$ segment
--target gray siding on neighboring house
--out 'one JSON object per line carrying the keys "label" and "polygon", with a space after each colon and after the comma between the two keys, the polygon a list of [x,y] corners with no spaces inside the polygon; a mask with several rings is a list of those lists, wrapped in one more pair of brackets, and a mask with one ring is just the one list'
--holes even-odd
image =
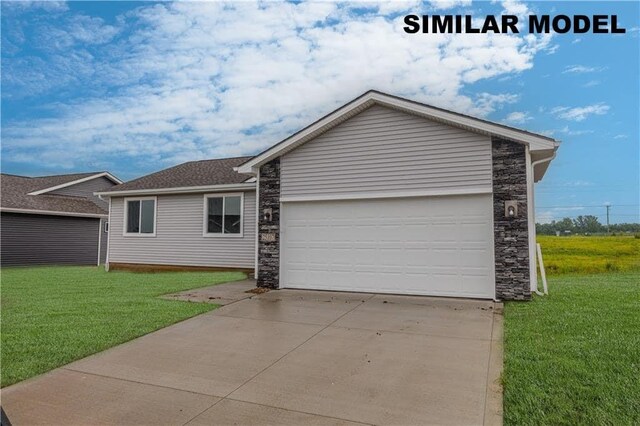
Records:
{"label": "gray siding on neighboring house", "polygon": [[108,234],[105,230],[105,224],[109,221],[106,219],[101,219],[100,224],[100,235],[101,239],[100,248],[100,264],[102,265],[106,262],[106,258],[108,241]]}
{"label": "gray siding on neighboring house", "polygon": [[492,163],[490,138],[385,107],[374,106],[281,157],[281,196],[326,196],[344,194],[372,194],[389,191],[439,191],[492,190]]}
{"label": "gray siding on neighboring house", "polygon": [[91,180],[79,183],[74,185],[50,192],[49,194],[53,194],[83,197],[87,198],[106,210],[108,210],[108,201],[102,200],[93,194],[96,192],[105,190],[115,185],[112,181],[104,177],[100,177]]}
{"label": "gray siding on neighboring house", "polygon": [[245,268],[255,268],[255,236],[256,206],[255,191],[244,192],[243,237],[203,237],[204,201],[202,194],[157,195],[156,237],[123,236],[124,222],[124,197],[112,197],[111,220],[109,227],[109,263],[155,264]]}
{"label": "gray siding on neighboring house", "polygon": [[0,218],[1,246],[0,263],[4,266],[47,265],[95,265],[97,261],[99,218],[89,218],[9,213],[2,213]]}

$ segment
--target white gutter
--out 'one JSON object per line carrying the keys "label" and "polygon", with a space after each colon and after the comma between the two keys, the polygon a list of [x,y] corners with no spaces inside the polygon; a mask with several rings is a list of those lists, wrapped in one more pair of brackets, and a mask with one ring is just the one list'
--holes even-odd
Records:
{"label": "white gutter", "polygon": [[99,197],[104,196],[118,196],[141,195],[172,194],[207,192],[215,192],[238,191],[255,189],[256,185],[254,181],[250,183],[231,184],[219,185],[212,185],[185,187],[163,188],[152,189],[132,190],[95,192],[94,195]]}
{"label": "white gutter", "polygon": [[[531,163],[531,170],[532,176],[535,176],[535,166],[539,164],[549,162],[553,160],[556,156],[557,152],[555,150],[551,156],[537,160]],[[533,203],[532,210],[534,213],[534,228],[535,226],[535,194],[532,193],[532,205]],[[546,293],[541,292],[538,290],[537,281],[536,281],[534,290],[536,294],[543,297]],[[531,192],[535,191],[534,190],[534,184],[532,184]],[[537,240],[536,243],[537,245]]]}
{"label": "white gutter", "polygon": [[105,218],[109,216],[105,214],[80,213],[72,212],[53,211],[43,210],[25,209],[17,208],[4,208],[0,208],[1,212],[13,213],[34,214],[46,215],[61,216],[79,217],[100,218]]}

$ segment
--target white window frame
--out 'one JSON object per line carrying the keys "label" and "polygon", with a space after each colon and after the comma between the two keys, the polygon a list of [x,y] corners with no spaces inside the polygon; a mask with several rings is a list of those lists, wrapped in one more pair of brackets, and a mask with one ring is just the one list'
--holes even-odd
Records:
{"label": "white window frame", "polygon": [[[244,192],[240,192],[238,193],[208,193],[203,195],[203,237],[212,238],[242,238],[244,233],[244,221],[245,217],[244,212]],[[240,233],[236,234],[224,233],[224,216],[226,203],[225,198],[228,197],[237,197],[240,196]],[[223,225],[221,233],[209,233],[207,229],[208,219],[208,198],[223,198]]]}
{"label": "white window frame", "polygon": [[[155,237],[157,229],[157,211],[158,205],[157,196],[149,196],[145,197],[124,197],[124,204],[123,237],[140,237],[144,238],[151,237]],[[127,232],[128,208],[128,201],[139,201],[141,202],[146,200],[154,200],[154,212],[153,233],[141,233],[143,232],[131,233]],[[142,208],[141,206],[139,221],[143,220],[142,219]],[[139,223],[139,229],[141,229],[141,223]]]}

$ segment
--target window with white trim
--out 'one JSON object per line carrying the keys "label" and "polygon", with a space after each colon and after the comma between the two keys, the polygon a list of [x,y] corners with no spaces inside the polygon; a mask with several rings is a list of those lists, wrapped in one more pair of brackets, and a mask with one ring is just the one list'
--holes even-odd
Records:
{"label": "window with white trim", "polygon": [[141,198],[139,199],[126,199],[126,206],[125,210],[126,222],[125,233],[131,235],[155,235],[155,210],[156,198]]}
{"label": "window with white trim", "polygon": [[204,234],[212,236],[219,235],[238,236],[242,236],[242,215],[243,201],[241,193],[232,195],[205,195],[205,225]]}

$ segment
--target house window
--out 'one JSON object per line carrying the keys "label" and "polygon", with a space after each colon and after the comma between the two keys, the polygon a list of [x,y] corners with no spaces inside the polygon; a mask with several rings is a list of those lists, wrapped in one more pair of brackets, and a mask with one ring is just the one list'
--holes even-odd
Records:
{"label": "house window", "polygon": [[154,236],[155,234],[156,198],[126,199],[125,216],[126,216],[125,233],[131,235]]}
{"label": "house window", "polygon": [[242,194],[234,194],[232,195],[205,195],[204,236],[242,236],[242,220],[243,198]]}

